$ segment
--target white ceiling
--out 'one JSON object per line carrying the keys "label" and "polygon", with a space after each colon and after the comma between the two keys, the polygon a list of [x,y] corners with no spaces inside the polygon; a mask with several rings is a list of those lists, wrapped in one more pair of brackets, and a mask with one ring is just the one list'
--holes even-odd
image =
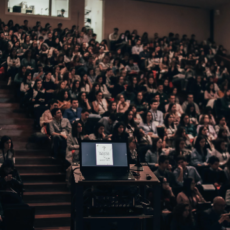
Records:
{"label": "white ceiling", "polygon": [[215,9],[219,6],[228,3],[230,3],[230,0],[137,0],[140,1],[146,1],[155,3],[168,4],[184,6],[195,7],[200,8],[211,9]]}

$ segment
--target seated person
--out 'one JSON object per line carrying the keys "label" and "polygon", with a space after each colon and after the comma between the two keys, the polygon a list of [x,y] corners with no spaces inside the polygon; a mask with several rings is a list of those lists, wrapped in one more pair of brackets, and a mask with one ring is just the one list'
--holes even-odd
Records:
{"label": "seated person", "polygon": [[222,127],[223,128],[227,130],[227,136],[229,137],[230,136],[230,132],[228,127],[226,123],[226,119],[222,114],[219,118],[219,124],[215,126],[215,129],[216,133],[219,133],[219,131]]}
{"label": "seated person", "polygon": [[111,140],[112,138],[112,141],[123,141],[128,142],[128,138],[129,136],[127,132],[125,130],[126,128],[124,123],[122,122],[118,122],[114,127],[112,136]]}
{"label": "seated person", "polygon": [[60,109],[58,108],[54,108],[51,112],[51,113],[53,117],[53,121],[49,123],[49,130],[52,137],[53,159],[55,159],[58,157],[59,151],[59,149],[63,157],[65,154],[67,143],[66,144],[67,137],[71,131],[71,125],[68,119],[62,117],[62,113]]}
{"label": "seated person", "polygon": [[170,230],[196,230],[197,228],[196,223],[193,217],[193,215],[188,204],[178,204],[174,210],[173,214],[173,218],[171,224]]}
{"label": "seated person", "polygon": [[177,196],[177,203],[180,204],[188,204],[191,210],[195,209],[199,201],[200,202],[204,203],[206,202],[200,193],[196,186],[196,184],[193,178],[185,178],[184,181],[182,192],[180,192]]}
{"label": "seated person", "polygon": [[99,92],[96,92],[96,100],[92,102],[94,112],[101,115],[107,111],[108,109],[108,104],[105,98],[103,98],[103,93],[101,91],[97,91]]}
{"label": "seated person", "polygon": [[49,109],[44,112],[40,118],[40,122],[41,132],[44,134],[49,134],[48,129],[47,131],[48,127],[47,125],[54,120],[53,119],[51,112],[53,110],[51,109],[58,108],[58,101],[53,99],[53,100],[50,101],[49,105]]}
{"label": "seated person", "polygon": [[188,166],[188,162],[187,162],[185,157],[183,156],[178,156],[177,159],[177,166],[178,166],[173,172],[177,181],[177,183],[181,186],[183,186],[184,180],[184,179],[190,177],[188,178],[193,178],[196,184],[201,184],[202,182],[201,176],[200,176],[195,167],[191,166]]}
{"label": "seated person", "polygon": [[211,156],[208,160],[209,167],[208,168],[204,170],[203,179],[203,184],[215,184],[213,185],[217,188],[220,187],[227,182],[227,179],[224,171],[219,168],[219,164],[220,160],[215,156]]}
{"label": "seated person", "polygon": [[128,109],[130,105],[130,103],[126,101],[125,100],[124,95],[122,94],[118,94],[116,98],[117,100],[117,113],[125,113]]}
{"label": "seated person", "polygon": [[219,162],[220,166],[224,167],[227,162],[229,161],[230,157],[230,155],[228,151],[228,142],[227,144],[226,140],[218,138],[217,140],[216,138],[214,145],[215,143],[215,150],[211,152],[211,156],[212,155],[216,156],[219,160]]}
{"label": "seated person", "polygon": [[81,118],[81,113],[82,109],[77,106],[79,106],[78,101],[78,99],[71,99],[71,108],[65,110],[64,115],[63,113],[63,118],[67,118],[71,124],[76,120],[76,119]]}
{"label": "seated person", "polygon": [[172,115],[171,114],[167,114],[164,120],[164,123],[167,130],[167,136],[168,138],[172,138],[174,137],[176,133],[177,127],[174,123],[174,119]]}
{"label": "seated person", "polygon": [[[17,204],[22,203],[22,200],[20,196],[22,192],[23,186],[23,185],[22,181],[18,172],[14,167],[14,164],[12,160],[10,159],[6,159],[8,160],[5,160],[0,169],[0,184],[1,196],[3,204],[3,205],[8,204]],[[6,191],[5,193],[2,191]]]}
{"label": "seated person", "polygon": [[137,148],[136,143],[137,145],[136,138],[132,137],[129,137],[128,140],[128,150],[129,160],[130,158],[129,163],[132,164],[136,164],[137,160]]}
{"label": "seated person", "polygon": [[133,136],[134,132],[137,127],[137,126],[134,120],[134,114],[132,110],[127,110],[124,114],[122,118],[123,121],[126,126],[126,127],[125,131],[130,135],[128,136]]}
{"label": "seated person", "polygon": [[175,100],[176,99],[174,94],[171,94],[169,98],[169,103],[165,105],[165,112],[168,112],[168,109],[170,104],[175,104],[176,108],[176,112],[180,114],[180,117],[184,112],[180,104],[176,103]]}
{"label": "seated person", "polygon": [[104,131],[106,135],[108,135],[112,134],[114,125],[116,124],[116,120],[117,118],[116,114],[110,114],[110,116],[108,117],[104,117],[99,120],[99,123],[102,123],[104,125],[105,131]]}
{"label": "seated person", "polygon": [[229,212],[228,214],[225,210],[226,204],[225,200],[221,197],[215,197],[213,201],[213,207],[205,211],[200,219],[201,219],[201,229],[206,230],[220,230],[225,229],[225,228],[230,226],[230,221]]}
{"label": "seated person", "polygon": [[64,90],[61,92],[61,96],[59,101],[58,99],[59,108],[63,111],[70,108],[71,106],[71,100],[68,90]]}
{"label": "seated person", "polygon": [[138,138],[137,139],[139,146],[152,146],[152,139],[149,135],[145,134],[145,130],[144,132],[143,128],[139,127],[141,128],[137,128],[135,131],[135,132],[134,136]]}
{"label": "seated person", "polygon": [[94,133],[92,133],[88,136],[90,140],[112,140],[109,138],[113,135],[107,135],[104,133],[105,129],[103,124],[101,123],[97,123],[95,126]]}
{"label": "seated person", "polygon": [[79,121],[74,121],[74,123],[72,125],[72,132],[68,134],[67,141],[66,158],[66,159],[70,164],[81,161],[80,160],[79,157],[80,144],[81,140],[88,137],[88,135],[83,136],[83,127],[81,121],[77,120]]}
{"label": "seated person", "polygon": [[164,155],[165,155],[164,151],[162,151],[162,139],[158,138],[155,138],[153,141],[153,143],[151,149],[148,150],[145,156],[145,160],[153,171],[155,169],[159,166],[158,164],[159,156]]}
{"label": "seated person", "polygon": [[152,114],[150,111],[148,111],[144,113],[143,118],[143,123],[140,124],[140,127],[144,130],[145,134],[147,134],[152,138],[156,138],[158,137],[157,128],[155,124],[153,119]]}
{"label": "seated person", "polygon": [[165,177],[170,185],[173,189],[178,186],[176,182],[175,177],[172,172],[171,172],[168,170],[169,166],[169,160],[167,156],[165,155],[161,155],[159,156],[158,165],[158,169],[153,173],[155,174],[157,178],[164,177]]}
{"label": "seated person", "polygon": [[217,138],[217,134],[216,134],[215,130],[211,124],[210,126],[210,119],[208,114],[204,114],[201,118],[200,120],[200,124],[197,127],[197,133],[199,133],[199,129],[203,126],[206,126],[208,130],[208,133],[207,134],[210,140],[213,140]]}
{"label": "seated person", "polygon": [[151,107],[150,111],[152,114],[153,120],[156,126],[158,126],[159,124],[159,126],[164,124],[163,114],[162,112],[158,110],[159,102],[156,100],[152,100],[150,103],[150,107]]}
{"label": "seated person", "polygon": [[13,160],[14,155],[13,144],[12,139],[8,136],[4,136],[1,138],[0,147],[1,145],[0,158],[0,164],[2,164],[5,162],[3,161],[9,160]]}
{"label": "seated person", "polygon": [[79,119],[81,122],[83,126],[83,129],[84,135],[88,135],[88,134],[92,133],[93,129],[93,127],[91,127],[91,125],[88,119],[89,117],[89,111],[86,109],[82,109],[81,114],[81,118]]}
{"label": "seated person", "polygon": [[184,138],[179,138],[175,140],[175,150],[172,150],[169,154],[169,159],[171,166],[172,164],[172,166],[174,170],[177,166],[177,157],[182,156],[184,156],[185,157],[187,162],[190,162],[191,155],[189,150],[185,149],[185,142]]}
{"label": "seated person", "polygon": [[202,136],[198,136],[195,143],[194,148],[194,149],[191,154],[191,165],[196,166],[194,167],[207,166],[208,164],[208,160],[211,155],[209,150],[205,147],[205,138]]}
{"label": "seated person", "polygon": [[184,128],[187,135],[189,135],[189,136],[191,139],[195,137],[197,135],[196,128],[193,124],[191,124],[189,116],[186,114],[182,114],[182,116],[180,122],[179,127],[183,127]]}
{"label": "seated person", "polygon": [[189,104],[193,103],[195,106],[196,113],[199,115],[200,114],[200,110],[198,105],[194,102],[194,98],[193,94],[189,93],[187,97],[187,101],[186,101],[182,104],[182,108],[184,112],[185,112],[188,105]]}

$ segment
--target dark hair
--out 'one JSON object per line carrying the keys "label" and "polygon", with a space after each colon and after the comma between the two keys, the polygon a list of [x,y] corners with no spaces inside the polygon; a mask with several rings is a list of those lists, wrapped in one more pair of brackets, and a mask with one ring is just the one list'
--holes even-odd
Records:
{"label": "dark hair", "polygon": [[[143,122],[145,124],[147,123],[147,115],[149,112],[151,115],[152,116],[152,113],[150,111],[147,111],[143,114],[142,118]],[[153,118],[153,117],[152,117]],[[153,120],[153,119],[152,120]]]}
{"label": "dark hair", "polygon": [[[64,89],[61,94],[61,98],[59,99],[62,101],[71,99],[70,98],[69,91],[66,89]],[[65,99],[64,96],[67,91],[68,97],[69,98]]]}
{"label": "dark hair", "polygon": [[6,159],[3,163],[1,167],[1,170],[5,168],[10,168],[14,169],[14,163],[12,159]]}
{"label": "dark hair", "polygon": [[204,125],[205,126],[201,126],[198,131],[198,137],[199,135],[204,136],[202,133],[203,129],[208,127]]}
{"label": "dark hair", "polygon": [[128,115],[131,111],[132,113],[132,110],[128,110],[124,113],[123,118],[123,122],[126,124],[130,123],[130,125],[136,128],[136,124],[134,120],[134,118],[131,118],[133,119],[129,121],[128,119]]}
{"label": "dark hair", "polygon": [[220,162],[219,158],[215,156],[211,156],[208,160],[208,162],[211,166],[212,165],[216,162]]}
{"label": "dark hair", "polygon": [[163,163],[167,160],[169,160],[168,156],[164,155],[160,155],[158,161],[159,165]]}
{"label": "dark hair", "polygon": [[51,114],[53,118],[56,114],[57,112],[57,111],[61,110],[60,111],[62,110],[59,108],[55,108],[51,110]]}
{"label": "dark hair", "polygon": [[[162,139],[158,137],[156,138],[154,138],[152,142],[151,150],[153,153],[157,151],[157,142]],[[162,148],[158,150],[158,153],[161,153],[162,152]]]}
{"label": "dark hair", "polygon": [[226,140],[221,138],[217,138],[214,143],[215,147],[215,149],[221,153],[222,153],[221,147],[221,143],[225,142],[226,144]]}
{"label": "dark hair", "polygon": [[205,116],[209,116],[208,117],[210,120],[210,116],[207,114],[202,114],[201,117],[200,122],[198,123],[203,124],[204,124],[204,120]]}
{"label": "dark hair", "polygon": [[80,81],[79,80],[75,80],[73,83],[72,88],[72,92],[75,92],[77,88],[76,87],[76,83],[79,82],[79,92],[80,90]]}
{"label": "dark hair", "polygon": [[170,103],[168,109],[168,111],[166,112],[170,113],[173,106],[177,104],[173,103]]}
{"label": "dark hair", "polygon": [[[206,137],[199,135],[198,136],[195,143],[194,147],[200,155],[202,155],[201,152],[200,142],[202,139],[206,139],[204,138]],[[204,152],[203,161],[205,161],[205,158],[207,154],[207,150],[206,147],[204,147],[203,152]]]}
{"label": "dark hair", "polygon": [[[81,124],[82,128],[83,128],[82,123],[79,119],[78,121],[75,121],[72,125],[72,135],[73,137],[77,137],[78,133],[78,128],[77,130],[78,124]],[[83,131],[82,129],[82,134],[83,132]]]}
{"label": "dark hair", "polygon": [[116,121],[117,118],[116,114],[110,114],[109,117],[113,122]]}
{"label": "dark hair", "polygon": [[71,105],[73,101],[78,101],[78,99],[76,98],[71,98]]}
{"label": "dark hair", "polygon": [[190,202],[193,203],[193,201],[192,197],[194,194],[194,193],[191,189],[191,185],[194,179],[192,178],[184,178],[184,182],[182,191],[183,191],[186,196],[188,197]]}
{"label": "dark hair", "polygon": [[186,220],[184,220],[183,213],[184,212],[186,207],[189,207],[189,204],[185,203],[187,204],[182,203],[181,204],[177,204],[177,205],[174,210],[173,212],[173,216],[175,219],[176,220],[180,223],[185,221],[193,225],[194,225],[194,222],[193,217],[191,211],[188,217],[187,216]]}
{"label": "dark hair", "polygon": [[[35,81],[34,87],[33,87],[37,92],[37,84],[39,81],[42,82],[42,80],[38,79]],[[41,88],[42,90],[42,87]]]}
{"label": "dark hair", "polygon": [[[31,73],[28,69],[25,74],[25,76],[23,80],[23,83],[26,84],[27,82],[27,78],[29,74],[32,74]],[[32,76],[31,75],[31,80],[32,80]]]}
{"label": "dark hair", "polygon": [[[116,104],[118,103],[115,101],[111,101],[108,106],[108,110],[111,114],[112,111],[113,113],[112,108],[113,103],[117,103]],[[115,112],[116,114],[116,109]]]}
{"label": "dark hair", "polygon": [[89,110],[84,108],[83,108],[81,112],[82,115],[84,113],[87,112],[89,113]]}
{"label": "dark hair", "polygon": [[49,109],[51,106],[52,105],[56,103],[58,104],[58,101],[55,99],[51,99],[49,102]]}
{"label": "dark hair", "polygon": [[[189,118],[189,115],[185,113],[183,113],[180,120],[180,126],[185,126],[184,119],[187,115]],[[190,123],[187,124],[190,125]]]}
{"label": "dark hair", "polygon": [[178,163],[180,160],[187,161],[186,157],[181,155],[177,157],[176,160]]}
{"label": "dark hair", "polygon": [[181,126],[179,126],[175,134],[175,137],[173,138],[184,138],[182,135],[185,130],[185,128]]}
{"label": "dark hair", "polygon": [[175,141],[175,153],[177,157],[180,153],[180,147],[179,146],[182,141],[185,142],[185,140],[184,139],[180,137],[181,138],[177,138]]}
{"label": "dark hair", "polygon": [[3,136],[2,136],[0,145],[2,150],[4,149],[4,145],[7,141],[11,140],[11,150],[13,150],[13,142],[11,138],[11,137],[5,135]]}
{"label": "dark hair", "polygon": [[218,138],[226,139],[227,141],[228,137],[225,137],[221,134],[225,131],[228,131],[224,128],[220,128],[219,132],[218,133]]}
{"label": "dark hair", "polygon": [[100,127],[104,127],[104,124],[100,122],[99,122],[97,123],[96,124],[94,129],[94,133],[97,138],[98,136],[98,130]]}
{"label": "dark hair", "polygon": [[124,130],[122,134],[120,135],[125,135],[126,132],[125,131],[126,126],[125,125],[123,122],[118,122],[118,124],[117,122],[115,126],[114,126],[112,138],[115,139],[118,137],[118,128],[121,126],[125,127],[124,128]]}
{"label": "dark hair", "polygon": [[[164,120],[165,127],[168,128],[169,128],[168,119],[171,115],[172,114],[167,114]],[[172,128],[175,128],[174,122],[172,122]]]}
{"label": "dark hair", "polygon": [[153,98],[150,102],[150,105],[154,103],[158,103],[158,101],[154,99]]}

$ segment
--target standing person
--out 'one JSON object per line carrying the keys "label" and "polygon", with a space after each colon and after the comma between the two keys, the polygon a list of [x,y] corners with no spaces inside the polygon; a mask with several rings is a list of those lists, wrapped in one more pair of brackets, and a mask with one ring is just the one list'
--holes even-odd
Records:
{"label": "standing person", "polygon": [[52,137],[52,143],[53,155],[53,159],[57,159],[59,153],[59,149],[63,156],[64,155],[66,148],[67,143],[66,142],[68,134],[71,132],[71,125],[68,119],[62,117],[62,113],[60,109],[58,108],[54,108],[51,112],[54,121],[50,122],[49,127],[50,133]]}

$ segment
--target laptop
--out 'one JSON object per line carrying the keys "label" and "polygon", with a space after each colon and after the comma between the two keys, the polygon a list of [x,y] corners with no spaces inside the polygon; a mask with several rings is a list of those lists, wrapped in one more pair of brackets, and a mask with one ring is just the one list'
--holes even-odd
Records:
{"label": "laptop", "polygon": [[80,145],[80,169],[82,174],[86,180],[134,180],[133,176],[129,170],[129,165],[128,148],[126,142],[96,141],[83,140]]}

